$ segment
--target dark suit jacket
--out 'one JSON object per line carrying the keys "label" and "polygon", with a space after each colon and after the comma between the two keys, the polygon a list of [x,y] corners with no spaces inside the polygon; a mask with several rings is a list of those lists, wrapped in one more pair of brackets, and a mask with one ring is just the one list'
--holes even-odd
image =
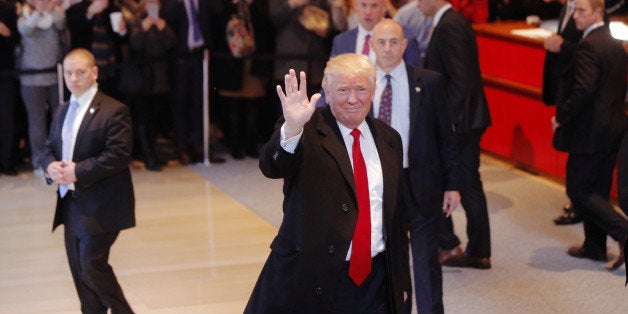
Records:
{"label": "dark suit jacket", "polygon": [[[456,158],[453,131],[446,107],[443,77],[437,72],[407,66],[407,70],[410,90],[410,134],[408,151],[410,188],[417,205],[419,214],[425,217],[440,213],[442,205],[444,191],[458,189],[455,173]],[[409,211],[411,218],[413,213]]]}
{"label": "dark suit jacket", "polygon": [[447,98],[447,106],[451,112],[450,117],[456,128],[456,133],[462,133],[489,126],[491,122],[489,110],[483,88],[483,84],[480,71],[477,45],[474,32],[468,20],[450,7],[443,15],[435,27],[427,49],[426,58],[426,68],[440,73],[445,77]]}
{"label": "dark suit jacket", "polygon": [[576,48],[570,65],[557,97],[556,119],[560,126],[556,131],[554,137],[554,143],[557,148],[570,153],[581,154],[591,154],[597,152],[614,152],[618,149],[626,127],[625,105],[624,101],[626,93],[626,56],[621,42],[611,37],[609,29],[606,25],[595,29],[580,41]]}
{"label": "dark suit jacket", "polygon": [[[187,16],[187,12],[183,0],[165,0],[162,2],[164,18],[169,26],[174,32],[177,38],[176,52],[177,56],[185,56],[189,53],[188,40],[188,32],[189,22]],[[205,46],[202,48],[213,48],[213,41],[210,22],[215,18],[213,15],[224,10],[221,2],[213,0],[198,0],[198,21]]]}
{"label": "dark suit jacket", "polygon": [[[76,164],[75,172],[77,179],[75,183],[75,194],[81,214],[80,220],[86,231],[90,234],[97,234],[107,232],[114,232],[135,226],[134,205],[134,194],[129,167],[132,149],[132,132],[131,119],[129,108],[100,92],[97,92],[81,123],[76,140],[73,159]],[[69,106],[66,104],[58,109],[54,115],[49,137],[46,142],[40,163],[45,171],[52,161],[62,160],[62,127]],[[61,201],[58,197],[53,227],[53,231],[58,225],[63,224],[63,217],[60,206]]]}
{"label": "dark suit jacket", "polygon": [[[542,92],[543,100],[546,105],[555,105],[556,97],[556,92],[558,88],[559,82],[562,78],[568,66],[576,46],[582,35],[582,31],[578,31],[576,28],[575,23],[572,16],[568,22],[564,29],[557,34],[561,35],[564,41],[561,46],[561,49],[559,53],[555,53],[547,51],[545,56],[543,78],[543,85]],[[559,25],[562,20],[566,10],[564,5],[559,18]]]}
{"label": "dark suit jacket", "polygon": [[628,136],[624,135],[620,148],[618,155],[618,160],[617,164],[618,168],[617,175],[617,184],[618,202],[620,207],[625,214],[628,214]]}
{"label": "dark suit jacket", "polygon": [[355,51],[357,40],[358,28],[356,27],[352,29],[341,33],[335,36],[333,40],[333,44],[330,56],[331,57],[341,54],[348,53],[361,53],[361,51],[357,52]]}
{"label": "dark suit jacket", "polygon": [[[268,258],[244,312],[249,313],[328,313],[339,276],[347,276],[343,271],[346,256],[357,220],[358,212],[352,168],[347,151],[336,122],[329,107],[317,108],[310,121],[305,125],[301,141],[294,154],[287,153],[280,147],[280,132],[278,128],[263,148],[260,160],[260,169],[268,178],[284,178],[283,220],[277,235],[271,245],[272,252]],[[409,291],[410,282],[406,240],[401,226],[403,215],[398,206],[401,197],[402,153],[401,140],[397,132],[381,121],[367,117],[367,121],[374,137],[382,167],[384,184],[383,209],[383,224],[392,304],[396,313],[401,313],[403,306],[403,290]]]}

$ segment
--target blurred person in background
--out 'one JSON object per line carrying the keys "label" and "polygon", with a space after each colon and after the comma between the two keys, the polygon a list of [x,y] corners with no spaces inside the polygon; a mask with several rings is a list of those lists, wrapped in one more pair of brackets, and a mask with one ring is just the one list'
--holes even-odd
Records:
{"label": "blurred person in background", "polygon": [[101,89],[111,96],[119,100],[123,100],[123,96],[118,90],[118,71],[116,64],[124,61],[123,52],[123,46],[127,38],[127,25],[120,8],[113,0],[84,0],[69,7],[66,11],[66,22],[70,35],[71,49],[82,48],[89,50],[94,54],[99,71],[98,83]]}
{"label": "blurred person in background", "polygon": [[129,25],[130,32],[129,39],[129,45],[131,49],[131,60],[135,71],[139,71],[140,83],[136,92],[132,97],[131,107],[134,124],[135,137],[137,141],[136,145],[147,170],[160,171],[165,162],[158,156],[155,146],[157,123],[160,119],[159,115],[169,111],[170,88],[171,84],[169,76],[170,72],[168,57],[176,44],[176,38],[173,31],[162,16],[161,9],[161,4],[159,0],[146,0],[137,17]]}
{"label": "blurred person in background", "polygon": [[65,28],[65,14],[63,10],[54,0],[30,0],[22,9],[22,14],[18,20],[18,29],[22,37],[22,48],[20,62],[20,69],[24,71],[33,70],[49,70],[45,73],[25,74],[20,76],[22,98],[27,112],[28,120],[28,130],[31,154],[31,163],[36,174],[42,173],[38,163],[44,144],[48,136],[49,121],[60,102],[58,80],[56,70],[57,63],[61,62],[63,55],[61,43],[61,36]]}
{"label": "blurred person in background", "polygon": [[[225,10],[222,1],[212,0],[165,0],[162,4],[162,11],[167,24],[174,32],[176,39],[176,44],[173,53],[175,58],[171,69],[173,74],[172,91],[173,95],[171,103],[173,126],[178,152],[179,162],[184,165],[202,161],[205,149],[204,144],[203,113],[203,61],[205,49],[213,50],[214,41],[213,36],[225,36],[225,34],[212,34],[211,22]],[[216,163],[225,161],[221,158],[212,156],[212,151],[210,150],[209,160]]]}
{"label": "blurred person in background", "polygon": [[5,0],[0,0],[0,170],[4,175],[13,176],[17,176],[17,171],[14,164],[14,137],[15,133],[14,112],[17,100],[17,90],[18,84],[13,72],[15,69],[15,62],[14,51],[20,40],[20,35],[17,28],[17,20],[16,7],[11,3]]}
{"label": "blurred person in background", "polygon": [[222,0],[225,10],[212,23],[217,34],[225,34],[227,24],[232,16],[240,14],[250,21],[255,44],[255,51],[250,55],[239,57],[234,57],[231,52],[225,36],[217,36],[211,67],[213,80],[212,86],[220,96],[214,104],[219,106],[222,113],[222,124],[228,146],[234,159],[242,159],[246,156],[257,158],[259,154],[257,146],[259,138],[258,123],[258,112],[262,110],[268,110],[275,102],[271,105],[266,95],[269,78],[272,74],[272,61],[267,57],[274,52],[274,30],[268,15],[268,0]]}

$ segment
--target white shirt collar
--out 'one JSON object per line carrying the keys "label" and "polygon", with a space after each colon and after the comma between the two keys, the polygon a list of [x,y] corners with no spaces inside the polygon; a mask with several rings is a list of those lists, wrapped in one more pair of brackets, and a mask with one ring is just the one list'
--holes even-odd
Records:
{"label": "white shirt collar", "polygon": [[[341,121],[336,120],[337,123],[340,131],[344,139],[345,138],[353,136],[351,135],[350,134],[353,129],[351,129],[346,126],[340,122]],[[366,120],[363,120],[357,127],[360,131],[362,136],[364,136],[365,132],[370,132],[370,130],[367,123],[366,124]]]}
{"label": "white shirt collar", "polygon": [[589,33],[595,29],[604,25],[604,22],[602,21],[600,21],[595,23],[590,26],[584,31],[582,39],[583,38],[585,38]]}
{"label": "white shirt collar", "polygon": [[377,70],[377,80],[378,82],[383,79],[383,78],[386,74],[390,74],[393,79],[397,79],[397,80],[402,77],[402,76],[405,72],[405,63],[402,59],[400,63],[393,70],[388,73],[387,73],[378,66],[376,66]]}
{"label": "white shirt collar", "polygon": [[98,84],[94,83],[89,89],[80,96],[76,98],[76,95],[72,94],[70,98],[70,102],[74,101],[78,101],[79,105],[79,108],[90,104],[98,89]]}
{"label": "white shirt collar", "polygon": [[435,15],[434,14],[433,25],[431,26],[435,27],[437,25],[445,11],[452,7],[453,6],[449,3],[447,3],[437,11]]}
{"label": "white shirt collar", "polygon": [[371,31],[367,31],[361,24],[358,24],[358,36],[361,38],[365,37],[368,34],[372,36],[372,29]]}

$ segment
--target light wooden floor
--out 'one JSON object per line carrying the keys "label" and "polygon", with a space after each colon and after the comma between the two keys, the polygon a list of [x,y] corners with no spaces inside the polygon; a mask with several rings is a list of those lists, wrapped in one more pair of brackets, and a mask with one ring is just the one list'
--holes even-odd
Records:
{"label": "light wooden floor", "polygon": [[[128,300],[137,313],[241,313],[269,250],[268,248],[276,229],[188,168],[174,165],[159,174],[138,169],[133,171],[137,207],[136,212],[138,227],[123,231],[112,249],[110,261]],[[46,185],[43,179],[30,173],[22,173],[17,177],[0,176],[0,313],[80,313],[80,308],[67,263],[63,243],[63,229],[50,233],[55,197],[55,187]]]}

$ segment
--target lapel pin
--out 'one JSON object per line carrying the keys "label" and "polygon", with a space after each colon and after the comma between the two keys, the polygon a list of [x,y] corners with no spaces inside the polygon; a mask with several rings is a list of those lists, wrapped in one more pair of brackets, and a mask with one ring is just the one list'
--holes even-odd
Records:
{"label": "lapel pin", "polygon": [[89,110],[90,114],[92,114],[96,111],[95,110],[94,108],[90,108]]}
{"label": "lapel pin", "polygon": [[415,92],[418,93],[421,91],[421,88],[417,86],[415,88]]}

